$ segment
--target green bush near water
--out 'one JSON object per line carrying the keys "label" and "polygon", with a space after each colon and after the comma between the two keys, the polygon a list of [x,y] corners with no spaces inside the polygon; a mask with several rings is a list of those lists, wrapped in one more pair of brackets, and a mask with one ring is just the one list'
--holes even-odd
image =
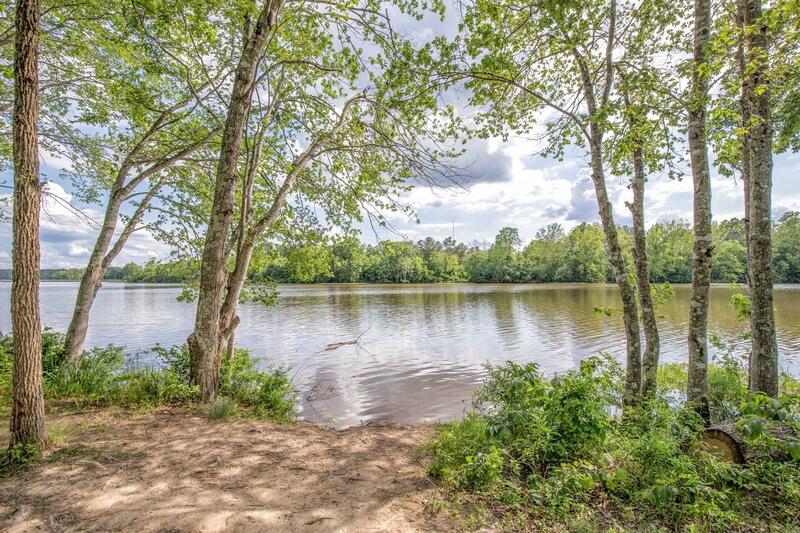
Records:
{"label": "green bush near water", "polygon": [[[53,402],[68,402],[80,406],[156,407],[160,405],[192,403],[198,394],[197,386],[190,385],[188,351],[185,346],[166,348],[157,346],[153,348],[160,361],[156,368],[130,368],[126,366],[122,347],[111,346],[89,349],[76,365],[61,366],[64,359],[64,335],[47,329],[43,334],[43,389],[46,400]],[[220,379],[220,393],[246,408],[248,413],[278,421],[290,421],[294,415],[295,395],[287,370],[279,369],[259,370],[256,366],[257,361],[245,349],[238,349],[231,361],[223,360]],[[10,334],[0,337],[0,400],[4,412],[11,408],[12,346]]]}
{"label": "green bush near water", "polygon": [[[509,363],[489,369],[488,381],[474,395],[474,411],[460,420],[441,425],[441,432],[425,448],[434,457],[430,472],[471,520],[495,520],[509,529],[560,530],[651,530],[656,531],[797,530],[800,526],[800,442],[773,440],[765,430],[779,421],[800,427],[797,398],[786,395],[779,400],[746,393],[746,375],[735,359],[718,360],[710,372],[712,411],[718,419],[734,415],[753,446],[780,448],[791,459],[777,462],[766,455],[743,466],[724,462],[704,450],[698,439],[702,425],[693,411],[685,407],[675,393],[685,381],[685,370],[679,365],[663,365],[660,374],[663,386],[658,399],[621,417],[620,405],[621,372],[612,358],[587,359],[575,370],[547,380],[534,364]],[[784,390],[796,390],[797,382],[784,376]]]}
{"label": "green bush near water", "polygon": [[[266,371],[257,369],[257,360],[250,355],[249,350],[236,349],[232,358],[223,358],[220,371],[220,396],[225,397],[250,410],[256,415],[278,421],[289,421],[293,416],[296,396],[287,368],[272,368]],[[156,346],[154,350],[168,368],[172,369],[182,383],[189,383],[190,361],[187,347],[184,345],[167,348]]]}

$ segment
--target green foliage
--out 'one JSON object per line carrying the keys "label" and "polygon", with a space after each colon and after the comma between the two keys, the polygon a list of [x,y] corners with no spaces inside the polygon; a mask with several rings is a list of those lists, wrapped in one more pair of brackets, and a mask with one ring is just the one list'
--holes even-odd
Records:
{"label": "green foliage", "polygon": [[777,282],[795,283],[800,281],[800,212],[786,212],[779,220],[773,234],[773,262],[775,270],[775,278]]}
{"label": "green foliage", "polygon": [[[567,232],[558,224],[551,224],[537,231],[533,239],[519,251],[520,237],[515,228],[502,228],[492,245],[469,247],[450,238],[440,241],[430,238],[414,242],[382,242],[375,246],[364,245],[352,235],[329,242],[266,246],[252,263],[248,280],[250,284],[243,292],[243,299],[271,305],[276,298],[273,282],[317,283],[322,282],[414,282],[528,282],[539,283],[562,282],[609,282],[613,280],[605,251],[602,230],[599,224],[582,223]],[[691,279],[692,234],[688,225],[681,222],[655,223],[647,232],[647,249],[651,282],[656,283],[688,283]],[[746,252],[742,222],[739,218],[715,223],[713,233],[715,252],[711,276],[715,282],[738,283],[746,282]],[[789,212],[782,216],[774,231],[774,262],[776,283],[800,283],[800,214]],[[107,278],[129,282],[181,283],[191,287],[197,278],[197,263],[189,261],[151,262],[141,266],[133,263],[109,269]],[[662,303],[671,295],[669,286],[653,289],[654,297]],[[79,279],[68,272],[52,271],[48,278]],[[628,228],[618,230],[623,246],[629,238]],[[193,291],[189,290],[187,299],[192,300]]]}
{"label": "green foliage", "polygon": [[749,297],[747,294],[739,293],[734,293],[730,299],[730,304],[736,313],[737,320],[741,321],[745,321],[750,318],[751,310],[751,302]]}
{"label": "green foliage", "polygon": [[39,446],[33,443],[17,443],[0,453],[0,478],[16,475],[28,469],[36,461],[41,457],[41,450]]}
{"label": "green foliage", "polygon": [[257,360],[251,357],[248,351],[243,349],[236,349],[232,359],[224,359],[221,366],[220,394],[228,397],[253,410],[256,415],[279,421],[288,421],[293,419],[296,395],[288,370],[284,368],[273,368],[266,371],[257,369]]}
{"label": "green foliage", "polygon": [[[43,335],[43,390],[47,401],[68,402],[81,406],[96,405],[113,405],[131,407],[153,407],[161,405],[191,403],[196,399],[198,388],[190,383],[190,359],[185,345],[167,348],[156,345],[151,351],[158,357],[154,368],[131,368],[126,365],[123,348],[110,345],[104,348],[96,347],[86,351],[76,364],[64,365],[63,335],[46,329]],[[290,421],[294,416],[295,393],[287,370],[283,368],[260,370],[255,359],[245,349],[237,349],[232,360],[224,359],[221,366],[220,393],[245,407],[254,415],[279,421]],[[0,340],[0,398],[4,406],[10,405],[12,365],[11,335],[1,335]]]}
{"label": "green foliage", "polygon": [[[708,396],[711,422],[715,423],[740,416],[740,407],[747,397],[747,377],[746,356],[736,353],[736,344],[730,342],[726,343],[716,335],[712,335],[709,340],[718,351],[709,367],[708,375],[709,391]],[[666,363],[661,365],[658,370],[658,382],[660,394],[663,398],[674,401],[678,400],[683,401],[685,396],[687,363]]]}
{"label": "green foliage", "polygon": [[429,449],[437,459],[430,471],[452,486],[464,488],[486,487],[500,481],[502,475],[526,476],[547,470],[563,462],[582,457],[605,440],[611,420],[607,408],[616,394],[615,385],[618,368],[611,358],[592,358],[582,362],[578,370],[568,372],[551,380],[544,378],[533,363],[522,365],[511,362],[496,367],[488,366],[488,380],[475,394],[473,404],[475,411],[467,415],[463,421],[444,426],[440,435]]}
{"label": "green foliage", "polygon": [[[730,464],[705,451],[697,439],[702,424],[693,410],[684,407],[673,391],[686,385],[685,365],[667,364],[660,369],[661,397],[636,409],[628,409],[623,417],[612,415],[618,413],[622,378],[613,361],[598,358],[585,362],[580,369],[546,380],[533,365],[508,364],[491,368],[487,381],[475,394],[475,411],[458,420],[444,425],[426,449],[434,457],[430,471],[457,500],[463,496],[470,505],[479,504],[494,510],[500,519],[515,517],[532,528],[592,530],[601,522],[604,529],[637,530],[645,527],[659,530],[792,529],[800,525],[800,462],[774,462],[766,455],[745,465]],[[798,413],[794,399],[771,400],[760,396],[749,396],[742,387],[743,370],[740,364],[725,359],[713,367],[709,381],[715,417],[724,417],[724,406],[741,415],[749,443],[770,447],[782,446],[789,457],[800,456],[800,446],[791,438],[786,445],[766,438],[768,426],[782,420],[797,424]]]}
{"label": "green foliage", "polygon": [[123,348],[110,345],[105,348],[93,348],[87,351],[77,363],[66,365],[62,368],[60,364],[44,372],[44,388],[45,396],[49,398],[81,398],[86,401],[94,402],[104,398],[117,395],[120,387],[120,373],[124,364]]}
{"label": "green foliage", "polygon": [[12,399],[12,380],[13,358],[11,340],[11,335],[0,335],[0,414],[5,414],[5,412],[10,410]]}
{"label": "green foliage", "polygon": [[[296,395],[287,369],[279,368],[260,370],[257,365],[258,360],[252,357],[247,349],[236,349],[233,358],[223,358],[220,371],[220,394],[246,408],[257,416],[263,417],[278,421],[288,421],[293,419]],[[153,349],[158,354],[164,368],[173,373],[177,381],[188,388],[190,380],[190,362],[188,350],[185,345],[166,348],[158,346]]]}

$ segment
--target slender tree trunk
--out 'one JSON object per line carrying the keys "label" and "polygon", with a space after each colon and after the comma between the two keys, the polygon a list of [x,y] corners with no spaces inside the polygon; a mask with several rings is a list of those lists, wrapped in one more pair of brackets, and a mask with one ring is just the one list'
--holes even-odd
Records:
{"label": "slender tree trunk", "polygon": [[[747,62],[745,54],[745,38],[746,26],[747,0],[737,0],[737,23],[741,32],[737,54],[737,60],[739,68],[739,74],[741,81],[741,88],[739,101],[741,118],[741,126],[743,133],[741,137],[741,178],[743,190],[744,206],[743,222],[745,237],[745,245],[748,249],[747,274],[747,285],[748,293],[753,284],[752,282],[751,263],[749,259],[750,233],[750,191],[751,157],[750,137],[749,128],[751,120],[749,89],[749,76],[747,72]],[[751,345],[748,367],[748,389],[752,386],[750,381],[751,375],[749,371],[753,366],[752,355],[752,343]]]}
{"label": "slender tree trunk", "polygon": [[706,99],[708,88],[708,79],[705,70],[707,63],[707,46],[710,38],[711,20],[711,9],[710,0],[694,0],[694,36],[693,69],[688,116],[688,138],[694,190],[693,229],[694,234],[691,296],[689,320],[688,347],[689,355],[687,393],[687,401],[695,407],[706,422],[710,420],[708,404],[708,354],[707,331],[711,262],[713,248],[712,235],[710,175],[707,148],[706,119]]}
{"label": "slender tree trunk", "polygon": [[646,233],[644,217],[644,197],[645,177],[643,157],[641,150],[635,149],[633,155],[634,178],[632,183],[633,201],[630,205],[633,222],[633,258],[636,275],[640,311],[646,344],[642,359],[642,392],[644,396],[651,398],[655,396],[657,384],[657,374],[660,351],[660,341],[653,302],[648,269],[648,263],[646,249]]}
{"label": "slender tree trunk", "polygon": [[206,143],[218,130],[213,130],[199,142],[191,144],[174,154],[163,159],[126,182],[132,166],[131,159],[149,137],[165,120],[169,113],[184,104],[181,103],[166,111],[154,122],[153,126],[119,168],[116,180],[109,197],[102,225],[80,283],[72,316],[67,332],[65,342],[66,355],[64,364],[74,364],[82,355],[87,332],[91,308],[108,269],[122,250],[144,216],[153,199],[166,183],[166,178],[162,177],[156,181],[142,198],[133,214],[112,246],[112,244],[122,203],[126,201],[127,196],[148,177],[163,171],[175,163],[184,159]]}
{"label": "slender tree trunk", "polygon": [[233,271],[228,275],[226,293],[219,314],[219,322],[220,326],[217,351],[221,354],[227,345],[229,358],[233,356],[235,330],[240,322],[237,313],[239,299],[245,282],[250,262],[258,241],[266,230],[274,223],[283,207],[294,184],[300,174],[317,154],[317,149],[329,139],[337,134],[347,125],[350,107],[362,97],[356,96],[344,103],[338,122],[330,131],[311,142],[307,149],[293,161],[292,167],[280,187],[267,212],[250,226],[252,215],[252,187],[261,158],[261,141],[258,137],[248,163],[243,190],[238,237],[236,260]]}
{"label": "slender tree trunk", "polygon": [[234,207],[234,196],[238,177],[237,168],[241,141],[248,112],[259,57],[263,51],[268,36],[275,24],[281,0],[266,0],[252,33],[247,38],[236,71],[221,143],[220,157],[218,162],[212,211],[207,230],[202,259],[197,309],[194,332],[187,339],[192,368],[192,379],[199,385],[201,401],[212,403],[217,394],[219,382],[219,368],[221,361],[220,342],[220,315],[226,284],[226,273],[225,269],[226,249]]}
{"label": "slender tree trunk", "polygon": [[605,55],[605,81],[598,101],[595,92],[595,82],[591,70],[578,49],[573,47],[573,54],[580,73],[582,87],[589,117],[588,130],[583,130],[590,147],[592,181],[593,180],[608,258],[619,290],[623,308],[622,315],[626,339],[626,381],[623,401],[627,405],[635,405],[640,398],[642,386],[642,369],[640,331],[636,298],[636,292],[628,277],[625,261],[613,216],[612,206],[608,198],[603,161],[603,153],[602,149],[604,132],[597,115],[601,108],[606,105],[612,88],[614,67],[613,55],[616,21],[616,2],[612,0],[610,4],[609,18],[608,39]]}
{"label": "slender tree trunk", "polygon": [[771,195],[772,183],[772,138],[769,82],[767,76],[767,62],[768,46],[765,26],[760,20],[762,13],[761,0],[747,0],[747,10],[745,16],[747,33],[748,57],[752,62],[750,79],[748,83],[748,102],[751,115],[751,122],[748,132],[750,139],[750,196],[749,200],[750,236],[748,247],[751,280],[750,281],[752,350],[750,365],[750,389],[774,397],[778,395],[778,357],[773,302]]}
{"label": "slender tree trunk", "polygon": [[[747,73],[747,65],[745,54],[744,32],[746,27],[745,18],[747,0],[737,0],[737,19],[742,35],[737,52],[737,60],[739,64],[739,73],[741,80],[741,90],[739,102],[741,114],[741,128],[746,132],[742,135],[741,144],[741,177],[744,199],[744,210],[743,221],[746,245],[749,246],[750,238],[750,185],[751,163],[750,135],[747,131],[751,121],[751,116],[749,100],[749,77]],[[748,261],[748,287],[751,285],[749,263]]]}
{"label": "slender tree trunk", "polygon": [[10,445],[29,444],[43,445],[46,441],[44,403],[42,389],[42,349],[39,301],[40,252],[39,231],[39,220],[41,200],[41,185],[39,181],[38,130],[39,101],[38,96],[38,53],[40,26],[40,4],[38,0],[18,0],[16,9],[15,38],[13,134],[14,188],[11,310],[13,342],[12,411],[10,426]]}
{"label": "slender tree trunk", "polygon": [[112,240],[116,227],[121,200],[118,194],[112,193],[108,203],[101,228],[88,263],[84,271],[78,291],[71,321],[67,330],[65,343],[66,353],[65,364],[74,364],[81,356],[88,328],[89,317],[91,308],[97,293],[101,286],[103,278],[107,269],[103,267],[104,259]]}
{"label": "slender tree trunk", "polygon": [[[638,290],[639,306],[646,344],[642,360],[642,392],[645,397],[653,398],[656,392],[658,363],[660,354],[660,341],[651,291],[646,246],[646,232],[644,216],[644,200],[645,176],[644,155],[638,144],[632,153],[633,170],[632,191],[633,195],[632,203],[627,204],[632,213],[633,258]],[[632,134],[637,141],[640,136],[640,121],[633,108],[625,82],[624,73],[620,69],[620,74],[623,79],[623,86],[622,90],[625,107],[629,115],[628,122]]]}
{"label": "slender tree trunk", "polygon": [[[592,142],[591,154],[592,174],[608,256],[621,297],[623,310],[623,321],[626,338],[626,380],[624,400],[626,405],[635,404],[639,397],[642,385],[642,366],[638,314],[636,299],[636,292],[628,277],[626,266],[613,216],[612,206],[608,198],[602,159],[601,149],[599,143]],[[601,138],[600,131],[593,123],[591,127],[594,139]]]}

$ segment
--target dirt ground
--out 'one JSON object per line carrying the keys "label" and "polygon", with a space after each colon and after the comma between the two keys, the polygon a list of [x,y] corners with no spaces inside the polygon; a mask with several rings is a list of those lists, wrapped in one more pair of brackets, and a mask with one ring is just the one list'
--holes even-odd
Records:
{"label": "dirt ground", "polygon": [[39,466],[20,476],[0,481],[0,530],[9,532],[38,531],[446,531],[452,529],[445,519],[426,512],[426,505],[435,488],[425,472],[425,460],[416,449],[434,432],[431,426],[370,425],[338,432],[307,424],[280,425],[249,420],[218,422],[188,411],[164,409],[145,414],[106,411],[48,417],[52,447]]}

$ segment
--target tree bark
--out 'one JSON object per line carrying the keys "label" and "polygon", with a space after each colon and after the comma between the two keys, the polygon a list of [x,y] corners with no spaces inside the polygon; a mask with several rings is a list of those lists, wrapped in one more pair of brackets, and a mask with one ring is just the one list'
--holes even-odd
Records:
{"label": "tree bark", "polygon": [[164,112],[154,123],[151,129],[131,152],[119,168],[115,182],[110,193],[102,225],[80,283],[72,317],[66,335],[65,343],[66,355],[64,364],[73,364],[79,360],[82,355],[89,322],[91,308],[108,269],[122,250],[144,216],[147,208],[166,182],[165,178],[158,179],[146,193],[121,233],[112,246],[113,237],[116,229],[121,206],[140,184],[149,177],[165,170],[175,163],[183,160],[209,141],[218,130],[212,131],[200,141],[188,145],[181,150],[161,160],[128,180],[132,166],[131,161],[143,144],[160,126],[171,112],[185,103],[181,103]]}
{"label": "tree bark", "polygon": [[[649,398],[655,397],[657,382],[657,372],[660,353],[660,341],[650,285],[646,247],[646,231],[644,217],[644,201],[645,175],[644,156],[640,146],[640,121],[634,113],[627,88],[623,84],[623,98],[626,109],[629,113],[628,124],[636,144],[632,154],[633,170],[633,179],[631,185],[633,195],[632,203],[627,204],[632,214],[633,258],[636,276],[641,319],[645,337],[645,349],[642,358],[642,395]],[[625,82],[623,71],[619,72]]]}
{"label": "tree bark", "polygon": [[[751,120],[751,115],[749,99],[749,77],[747,73],[747,61],[745,55],[745,43],[747,0],[737,0],[737,24],[741,32],[737,52],[737,59],[741,84],[741,88],[739,101],[741,120],[740,124],[742,131],[740,152],[741,156],[740,170],[743,190],[744,208],[743,222],[745,238],[745,245],[748,249],[749,257],[750,233],[750,184],[751,162],[750,134],[748,130]],[[751,263],[748,258],[746,268],[748,297],[752,285]],[[748,357],[748,390],[751,386],[751,376],[749,369],[753,367],[752,356],[752,345]]]}
{"label": "tree bark", "polygon": [[66,351],[65,364],[72,364],[80,359],[82,352],[88,328],[90,310],[97,293],[101,286],[106,269],[103,268],[103,260],[112,240],[116,227],[120,207],[122,200],[118,191],[112,191],[106,209],[103,222],[88,263],[85,269],[80,283],[72,316],[66,335],[65,345]]}
{"label": "tree bark", "polygon": [[258,61],[263,50],[268,36],[276,22],[281,0],[266,0],[253,30],[246,40],[236,71],[221,143],[220,156],[216,173],[214,198],[202,256],[197,310],[194,330],[187,340],[191,361],[193,381],[199,385],[201,402],[214,402],[218,391],[221,356],[219,339],[220,335],[220,314],[226,285],[225,254],[234,208],[234,198],[238,176],[237,169],[241,141],[248,112]]}
{"label": "tree bark", "polygon": [[[636,292],[629,279],[613,216],[612,206],[608,198],[602,159],[602,152],[599,143],[593,143],[591,151],[592,174],[605,240],[606,250],[620,293],[623,309],[623,321],[626,338],[626,381],[624,399],[625,405],[632,405],[636,403],[640,395],[642,384],[642,370],[641,349]],[[601,138],[599,128],[593,123],[590,127],[595,138]]]}
{"label": "tree bark", "polygon": [[[745,16],[747,8],[747,0],[737,0],[737,21],[742,33],[737,53],[737,60],[739,64],[739,73],[741,80],[741,89],[739,102],[741,117],[741,126],[744,132],[741,141],[741,177],[744,200],[744,209],[743,222],[745,234],[745,242],[749,247],[750,237],[750,179],[751,169],[750,136],[747,131],[751,120],[751,115],[749,101],[749,77],[747,73],[747,62],[745,56],[744,32],[746,27]],[[748,261],[748,288],[751,284]]]}
{"label": "tree bark", "polygon": [[605,80],[599,99],[595,94],[595,84],[591,70],[577,47],[572,52],[580,73],[582,87],[589,117],[588,130],[584,131],[590,148],[592,181],[593,180],[608,258],[619,290],[623,308],[622,315],[626,339],[626,381],[623,402],[627,405],[634,405],[639,399],[642,387],[642,369],[640,333],[636,295],[636,291],[628,278],[626,266],[613,216],[612,206],[608,197],[603,162],[603,143],[604,131],[597,118],[598,113],[608,100],[613,82],[614,64],[613,60],[616,20],[616,2],[612,0],[610,4],[609,15],[608,40],[605,53]]}
{"label": "tree bark", "polygon": [[750,390],[776,397],[778,393],[778,357],[773,302],[771,194],[772,184],[772,137],[769,81],[767,75],[768,44],[765,25],[760,20],[762,13],[761,0],[748,0],[745,15],[746,40],[748,51],[747,57],[752,63],[748,68],[749,76],[747,97],[750,114],[750,124],[746,131],[749,137],[750,159],[749,199],[750,237],[748,245],[750,272],[751,326],[751,338],[752,346],[749,375]]}
{"label": "tree bark", "polygon": [[38,130],[39,101],[38,96],[38,53],[41,9],[39,0],[18,0],[16,9],[15,38],[13,134],[14,188],[11,310],[13,342],[12,409],[10,425],[10,445],[27,444],[43,445],[46,441],[44,403],[42,389],[42,347],[39,302],[40,249],[39,234],[39,222],[41,199],[41,185],[39,181]]}
{"label": "tree bark", "polygon": [[643,155],[640,149],[635,149],[633,155],[633,162],[634,178],[632,183],[633,201],[630,205],[633,222],[632,226],[633,240],[633,258],[636,275],[640,311],[645,340],[645,347],[642,359],[642,392],[645,397],[651,398],[655,396],[657,384],[657,374],[660,351],[660,341],[649,279],[648,264],[646,249],[646,233],[644,215],[644,198],[645,176]]}
{"label": "tree bark", "polygon": [[713,249],[712,236],[710,175],[707,148],[706,119],[706,100],[708,88],[708,79],[705,70],[707,63],[707,48],[710,37],[711,21],[711,9],[710,0],[694,0],[693,68],[688,116],[688,138],[694,189],[693,230],[694,236],[693,249],[692,282],[689,321],[688,344],[689,359],[688,368],[687,401],[696,408],[701,417],[708,423],[710,416],[708,404],[708,356],[707,331],[711,262]]}
{"label": "tree bark", "polygon": [[328,132],[313,140],[305,151],[296,157],[288,173],[266,213],[249,226],[252,215],[251,202],[252,186],[260,161],[261,144],[259,137],[254,146],[253,152],[248,164],[243,191],[236,259],[234,268],[227,279],[227,289],[220,313],[220,333],[218,341],[218,350],[221,354],[227,345],[229,358],[233,356],[233,345],[235,330],[239,322],[237,312],[239,299],[245,282],[250,262],[258,241],[267,229],[272,226],[286,202],[287,198],[300,174],[318,154],[318,150],[331,138],[335,136],[348,124],[350,108],[364,95],[356,95],[345,102],[338,120]]}

